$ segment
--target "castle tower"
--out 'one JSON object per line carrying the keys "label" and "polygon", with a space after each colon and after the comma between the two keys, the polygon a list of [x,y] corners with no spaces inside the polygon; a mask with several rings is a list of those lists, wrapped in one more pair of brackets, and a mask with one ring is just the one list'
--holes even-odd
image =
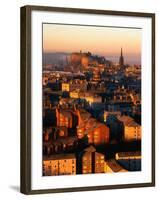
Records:
{"label": "castle tower", "polygon": [[122,67],[124,66],[124,59],[122,49],[121,47],[121,54],[119,60],[119,66]]}

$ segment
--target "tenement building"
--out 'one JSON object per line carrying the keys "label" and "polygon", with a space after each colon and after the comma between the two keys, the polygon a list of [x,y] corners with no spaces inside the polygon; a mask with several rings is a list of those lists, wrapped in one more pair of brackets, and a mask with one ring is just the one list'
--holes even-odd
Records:
{"label": "tenement building", "polygon": [[78,119],[77,133],[77,137],[80,139],[84,137],[86,135],[88,138],[88,143],[91,144],[97,145],[101,144],[105,144],[109,142],[109,127],[108,127],[104,124],[96,120],[95,118],[91,117],[90,113],[82,109],[78,110],[77,111],[78,117],[79,121]]}
{"label": "tenement building", "polygon": [[96,150],[93,146],[89,146],[89,147],[85,149],[83,154],[82,157],[82,174],[95,173],[104,173],[105,162],[105,158],[104,154],[103,154],[96,152]]}
{"label": "tenement building", "polygon": [[72,175],[76,174],[76,159],[75,154],[59,154],[48,157],[44,157],[43,160],[43,175],[45,176],[62,175]]}
{"label": "tenement building", "polygon": [[128,116],[122,115],[124,116],[118,117],[118,121],[119,120],[123,123],[124,127],[123,139],[126,141],[134,141],[141,140],[141,126],[134,121],[134,119]]}
{"label": "tenement building", "polygon": [[95,145],[108,143],[109,141],[109,126],[108,128],[105,124],[98,121],[94,118],[92,117],[90,113],[83,109],[75,109],[77,108],[71,109],[58,109],[57,107],[56,111],[57,127],[60,126],[60,127],[75,128],[77,129],[77,135],[78,139],[82,139],[85,136],[89,137],[88,138],[88,143],[91,144],[95,144]]}

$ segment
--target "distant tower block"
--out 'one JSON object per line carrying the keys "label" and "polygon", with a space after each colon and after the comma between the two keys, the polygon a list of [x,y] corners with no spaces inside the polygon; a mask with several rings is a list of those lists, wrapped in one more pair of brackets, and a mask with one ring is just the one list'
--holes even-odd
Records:
{"label": "distant tower block", "polygon": [[121,54],[119,60],[119,66],[122,67],[124,66],[124,59],[122,49],[121,47]]}

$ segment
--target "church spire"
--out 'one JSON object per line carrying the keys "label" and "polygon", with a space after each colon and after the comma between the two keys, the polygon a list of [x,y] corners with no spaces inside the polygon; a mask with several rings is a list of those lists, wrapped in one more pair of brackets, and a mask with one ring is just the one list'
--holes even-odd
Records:
{"label": "church spire", "polygon": [[122,48],[121,47],[121,52],[119,60],[119,64],[121,68],[122,67],[124,66],[124,60]]}

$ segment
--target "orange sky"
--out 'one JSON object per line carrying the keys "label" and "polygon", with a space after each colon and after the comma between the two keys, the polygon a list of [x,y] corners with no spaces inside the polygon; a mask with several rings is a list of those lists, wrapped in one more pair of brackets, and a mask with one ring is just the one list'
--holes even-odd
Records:
{"label": "orange sky", "polygon": [[71,25],[63,25],[47,24],[43,24],[43,52],[73,52],[82,50],[84,52],[90,51],[94,54],[102,55],[108,57],[114,57],[119,55],[121,46],[123,48],[123,52],[125,57],[132,60],[138,60],[140,63],[141,45],[141,33],[142,33],[141,29],[120,28],[104,27],[83,26]]}

